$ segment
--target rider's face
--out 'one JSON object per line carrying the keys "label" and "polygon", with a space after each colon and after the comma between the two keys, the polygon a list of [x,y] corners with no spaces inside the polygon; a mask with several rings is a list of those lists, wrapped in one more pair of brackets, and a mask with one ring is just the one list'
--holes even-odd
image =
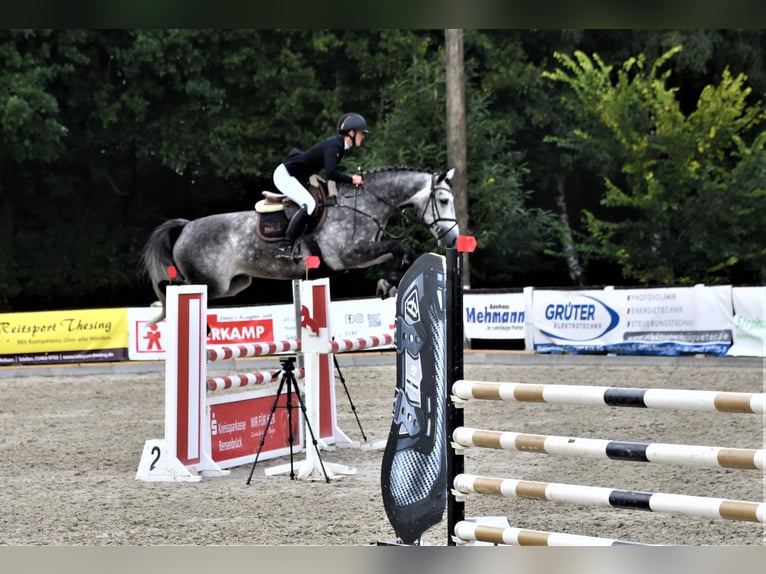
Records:
{"label": "rider's face", "polygon": [[365,137],[365,136],[364,132],[360,131],[356,131],[354,137],[354,142],[357,147],[361,146],[362,143]]}

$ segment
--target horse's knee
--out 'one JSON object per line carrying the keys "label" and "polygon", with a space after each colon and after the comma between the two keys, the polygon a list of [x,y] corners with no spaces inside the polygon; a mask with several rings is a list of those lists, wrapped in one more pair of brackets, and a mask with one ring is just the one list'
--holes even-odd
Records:
{"label": "horse's knee", "polygon": [[402,277],[403,273],[399,269],[389,271],[385,279],[389,284],[394,285],[398,285]]}
{"label": "horse's knee", "polygon": [[413,263],[417,256],[413,249],[406,245],[404,247],[404,254],[402,258],[402,262],[408,266]]}
{"label": "horse's knee", "polygon": [[396,267],[397,271],[402,272],[406,271],[412,264],[416,258],[415,252],[409,247],[405,245],[402,245],[400,254],[396,260]]}

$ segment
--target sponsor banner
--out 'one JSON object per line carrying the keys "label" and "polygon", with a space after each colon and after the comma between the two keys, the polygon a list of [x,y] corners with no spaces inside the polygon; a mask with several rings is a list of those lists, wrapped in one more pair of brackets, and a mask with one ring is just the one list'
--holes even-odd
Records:
{"label": "sponsor banner", "polygon": [[302,415],[297,397],[292,392],[290,401],[291,413],[287,408],[287,389],[280,395],[276,403],[276,389],[264,390],[208,397],[208,413],[210,418],[211,458],[222,468],[229,468],[253,462],[260,448],[259,460],[265,460],[289,454],[291,441],[290,422],[292,422],[292,436],[293,452],[302,452],[303,436]]}
{"label": "sponsor banner", "polygon": [[525,325],[526,309],[524,293],[505,293],[483,294],[466,292],[463,299],[464,313],[464,336],[469,339],[500,339],[504,340],[525,338]]}
{"label": "sponsor banner", "polygon": [[[668,354],[690,353],[763,357],[766,353],[766,287],[698,286],[693,287],[564,291],[526,289],[524,293],[464,293],[464,330],[467,339],[524,339],[526,348],[541,352]],[[0,366],[57,363],[100,362],[130,360],[165,360],[165,322],[149,325],[159,312],[156,307],[59,311],[0,314]],[[295,310],[292,304],[208,309],[209,344],[214,345],[290,340],[295,338]],[[395,299],[368,298],[333,301],[330,305],[330,324],[335,339],[366,337],[394,331]]]}
{"label": "sponsor banner", "polygon": [[[395,296],[385,299],[353,299],[330,302],[330,325],[332,336],[336,339],[359,338],[385,334],[395,330]],[[389,348],[393,348],[392,344]]]}
{"label": "sponsor banner", "polygon": [[[294,306],[289,304],[278,305],[229,308],[208,308],[207,319],[209,329],[207,345],[221,345],[247,343],[261,343],[295,339],[295,319]],[[152,324],[159,312],[157,308],[129,308],[128,313],[129,360],[165,360],[165,342],[169,336],[166,332],[166,320]]]}
{"label": "sponsor banner", "polygon": [[[263,306],[220,308],[209,308],[207,316],[209,331],[207,345],[228,345],[246,343],[265,343],[275,341],[294,340],[296,336],[296,326],[295,308],[293,303]],[[359,299],[330,302],[330,322],[335,339],[365,337],[394,331],[395,299]],[[159,308],[128,308],[128,353],[130,360],[165,360],[165,320],[155,324],[149,324],[159,315]]]}
{"label": "sponsor banner", "polygon": [[731,286],[706,287],[699,285],[692,288],[664,288],[616,290],[609,288],[599,291],[535,291],[533,298],[534,347],[537,352],[606,352],[620,354],[676,355],[690,353],[725,355],[732,342],[731,317]]}
{"label": "sponsor banner", "polygon": [[606,345],[621,341],[620,314],[608,293],[602,290],[562,291],[534,290],[532,301],[532,317],[534,350],[542,353],[559,352],[603,352]]}
{"label": "sponsor banner", "polygon": [[623,342],[606,346],[607,351],[619,354],[646,354],[661,355],[700,354],[725,355],[732,342],[731,317],[732,313],[731,298],[731,286],[698,286],[690,287],[618,290],[613,292],[617,297],[615,303],[621,310],[624,322]]}
{"label": "sponsor banner", "polygon": [[87,310],[53,311],[0,314],[0,366],[31,364],[118,361],[127,358],[128,339],[127,334],[128,313],[126,309],[92,309]]}
{"label": "sponsor banner", "polygon": [[732,287],[733,314],[731,318],[733,333],[733,343],[726,354],[733,356],[747,356],[766,357],[766,287]]}

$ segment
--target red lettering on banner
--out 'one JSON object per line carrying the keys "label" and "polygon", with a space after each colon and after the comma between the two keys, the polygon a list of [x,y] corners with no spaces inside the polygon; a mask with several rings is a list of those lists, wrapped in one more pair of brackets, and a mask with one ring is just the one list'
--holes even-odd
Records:
{"label": "red lettering on banner", "polygon": [[207,341],[210,344],[231,344],[250,343],[269,342],[274,340],[274,335],[273,318],[261,319],[231,320],[219,321],[217,315],[208,315],[207,319],[209,331]]}

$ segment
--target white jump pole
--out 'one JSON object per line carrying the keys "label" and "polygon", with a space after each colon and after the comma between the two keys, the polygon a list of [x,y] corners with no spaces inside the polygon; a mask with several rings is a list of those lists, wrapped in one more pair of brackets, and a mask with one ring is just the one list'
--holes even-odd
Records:
{"label": "white jump pole", "polygon": [[203,285],[167,286],[166,291],[167,324],[166,329],[165,417],[165,439],[152,439],[145,443],[136,478],[147,481],[180,481],[197,482],[204,476],[225,476],[231,472],[222,469],[212,460],[209,423],[206,414],[206,363],[207,287]]}

